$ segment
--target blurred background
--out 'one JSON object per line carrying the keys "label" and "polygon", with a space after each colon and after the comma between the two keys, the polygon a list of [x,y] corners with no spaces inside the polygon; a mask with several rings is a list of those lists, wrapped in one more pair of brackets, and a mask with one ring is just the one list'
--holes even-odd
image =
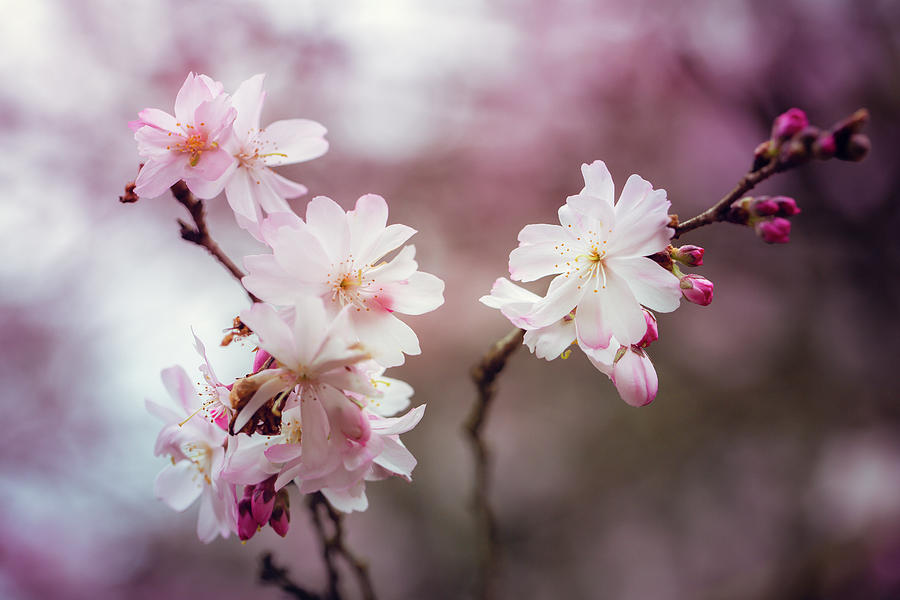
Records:
{"label": "blurred background", "polygon": [[[153,497],[153,478],[165,463],[151,452],[160,424],[144,412],[144,399],[167,401],[158,371],[176,363],[196,374],[190,327],[204,340],[222,377],[246,373],[242,351],[215,345],[247,300],[240,288],[203,250],[180,240],[175,219],[186,215],[170,196],[123,205],[116,201],[140,162],[127,123],[145,106],[170,110],[187,71],[207,73],[231,90],[254,73],[268,72],[263,123],[302,116],[327,125],[332,149],[323,158],[279,171],[349,208],[365,192],[387,197],[392,220],[413,226],[420,267],[446,280],[446,305],[433,314],[410,319],[424,352],[390,373],[416,387],[415,403],[428,403],[426,419],[404,440],[420,461],[413,480],[369,484],[370,510],[347,518],[350,545],[368,559],[380,598],[461,598],[470,594],[477,536],[469,514],[473,459],[460,431],[474,397],[467,370],[510,325],[477,300],[505,270],[521,226],[554,220],[557,206],[582,187],[580,164],[603,158],[619,188],[633,171],[665,190],[682,219],[709,206],[737,183],[777,114],[795,105],[823,128],[865,105],[871,112],[872,155],[863,163],[815,163],[768,181],[759,192],[792,194],[802,208],[788,246],[766,246],[749,229],[721,223],[682,238],[708,249],[701,273],[716,283],[715,301],[660,317],[661,339],[650,350],[660,376],[660,395],[649,408],[631,409],[581,354],[549,364],[519,350],[504,373],[485,437],[494,453],[492,500],[498,514],[503,552],[499,588],[504,598],[713,599],[717,598],[900,598],[900,406],[896,384],[900,295],[900,4],[893,0],[599,1],[554,0],[137,2],[130,0],[0,2],[0,227],[0,326],[6,338],[0,363],[0,408],[6,419],[0,439],[0,598],[279,598],[280,592],[257,584],[258,556],[267,549],[306,587],[324,589],[324,568],[301,498],[293,497],[292,531],[283,541],[268,530],[243,546],[233,538],[204,545],[196,540],[196,507],[177,515]],[[240,231],[222,198],[207,202],[211,233],[234,259],[263,249]]]}

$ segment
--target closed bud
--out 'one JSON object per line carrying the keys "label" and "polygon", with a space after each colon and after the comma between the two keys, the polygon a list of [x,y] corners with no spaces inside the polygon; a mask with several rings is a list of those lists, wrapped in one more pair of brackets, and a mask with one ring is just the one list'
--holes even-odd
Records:
{"label": "closed bud", "polygon": [[284,537],[287,535],[290,525],[290,513],[289,498],[287,490],[283,488],[277,493],[272,513],[268,523],[279,536]]}
{"label": "closed bud", "polygon": [[810,156],[809,149],[803,140],[795,138],[788,143],[781,154],[780,161],[784,167],[792,167],[800,165],[809,160]]}
{"label": "closed bud", "polygon": [[643,311],[647,325],[647,329],[643,337],[636,345],[642,348],[648,347],[652,343],[659,339],[657,321],[654,315],[644,308]]}
{"label": "closed bud", "polygon": [[676,248],[672,248],[670,251],[670,255],[672,259],[689,266],[699,266],[703,264],[704,249],[701,247],[693,245],[686,245]]}
{"label": "closed bud", "polygon": [[790,138],[808,126],[809,122],[805,112],[797,108],[792,108],[777,117],[774,121],[772,129],[772,139],[776,141],[784,141]]}
{"label": "closed bud", "polygon": [[771,199],[777,204],[777,210],[775,214],[780,217],[793,217],[801,212],[794,199],[786,196],[778,196]]}
{"label": "closed bud", "polygon": [[690,302],[703,306],[709,305],[713,299],[714,291],[714,286],[712,282],[705,278],[698,275],[690,274],[682,277],[680,281],[680,285],[683,296]]}
{"label": "closed bud", "polygon": [[871,148],[871,143],[869,137],[863,134],[852,134],[846,142],[838,145],[835,157],[841,160],[856,162],[862,161],[867,155]]}
{"label": "closed bud", "polygon": [[753,215],[763,217],[775,215],[779,209],[778,204],[776,200],[767,196],[762,196],[753,199],[752,203],[750,205],[750,209]]}
{"label": "closed bud", "polygon": [[618,357],[613,366],[611,377],[621,398],[628,404],[636,407],[645,406],[654,400],[658,391],[658,378],[652,363],[642,349],[631,347]]}
{"label": "closed bud", "polygon": [[748,196],[734,201],[726,214],[726,220],[729,222],[741,225],[745,225],[749,224],[752,215],[751,214],[750,208],[754,200],[754,198]]}
{"label": "closed bud", "polygon": [[764,241],[771,244],[776,243],[788,243],[791,227],[790,221],[784,218],[777,217],[760,221],[755,224],[754,228],[757,235]]}
{"label": "closed bud", "polygon": [[826,160],[834,157],[836,152],[836,144],[834,136],[830,133],[826,133],[818,137],[812,146],[812,153],[815,159]]}
{"label": "closed bud", "polygon": [[238,504],[238,536],[243,541],[249,540],[258,530],[258,524],[252,513],[251,500],[244,497]]}
{"label": "closed bud", "polygon": [[256,485],[253,491],[251,502],[252,515],[258,526],[264,526],[269,520],[273,511],[276,494],[274,487],[276,477],[274,476]]}
{"label": "closed bud", "polygon": [[770,162],[777,153],[777,145],[772,143],[769,139],[757,146],[754,152],[754,160],[751,168],[751,172],[757,171]]}

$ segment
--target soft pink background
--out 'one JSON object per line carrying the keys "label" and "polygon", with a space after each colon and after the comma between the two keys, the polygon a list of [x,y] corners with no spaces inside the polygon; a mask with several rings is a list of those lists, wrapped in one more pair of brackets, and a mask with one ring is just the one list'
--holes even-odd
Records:
{"label": "soft pink background", "polygon": [[[504,374],[486,435],[494,454],[492,499],[501,518],[503,598],[889,598],[900,594],[900,415],[897,389],[900,197],[900,4],[890,0],[703,1],[485,1],[207,2],[104,0],[5,2],[0,28],[0,253],[0,325],[5,336],[0,374],[0,598],[278,598],[279,592],[256,584],[257,558],[267,548],[304,584],[321,590],[325,574],[302,501],[294,497],[293,529],[285,541],[267,532],[242,546],[233,539],[203,546],[195,538],[196,508],[176,515],[153,498],[152,481],[164,462],[151,456],[158,424],[143,412],[144,398],[165,399],[159,369],[178,363],[195,373],[190,327],[212,346],[246,301],[239,287],[201,250],[179,240],[175,221],[184,211],[168,196],[123,207],[116,200],[139,161],[126,122],[147,105],[169,109],[188,70],[210,74],[231,89],[255,72],[269,73],[263,121],[306,116],[326,124],[332,146],[326,157],[280,171],[349,207],[362,193],[382,193],[391,204],[391,221],[413,225],[421,267],[447,281],[445,307],[412,321],[424,351],[391,374],[409,380],[428,409],[424,423],[404,439],[420,461],[412,485],[397,480],[370,485],[371,510],[347,518],[352,546],[368,558],[382,598],[456,598],[467,595],[474,572],[476,538],[468,509],[472,460],[459,429],[474,396],[467,369],[510,325],[476,301],[506,269],[507,257],[523,224],[551,221],[566,196],[581,189],[579,164],[603,158],[620,187],[633,171],[668,191],[674,211],[686,218],[710,205],[736,183],[776,114],[797,105],[823,127],[864,105],[871,110],[872,156],[863,164],[814,164],[765,184],[761,191],[792,194],[802,207],[788,246],[765,246],[747,229],[721,224],[685,238],[708,249],[702,273],[717,283],[715,301],[707,309],[691,305],[659,319],[662,338],[652,349],[662,388],[653,406],[633,410],[618,399],[612,385],[579,355],[549,364],[519,351]],[[209,202],[212,233],[235,259],[261,249],[238,230],[224,201]],[[213,351],[219,370],[235,376],[247,370],[238,349]]]}

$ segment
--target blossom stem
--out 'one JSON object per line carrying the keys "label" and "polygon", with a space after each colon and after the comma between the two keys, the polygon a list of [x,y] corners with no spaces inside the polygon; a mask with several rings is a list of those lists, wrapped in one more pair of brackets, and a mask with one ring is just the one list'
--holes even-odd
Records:
{"label": "blossom stem", "polygon": [[[183,239],[203,247],[215,258],[240,282],[244,274],[211,237],[206,223],[204,206],[202,200],[196,198],[190,191],[184,181],[179,181],[170,187],[174,198],[187,209],[194,223],[193,226],[178,218],[182,240]],[[258,298],[247,290],[247,292],[252,302],[259,302]]]}
{"label": "blossom stem", "polygon": [[788,168],[775,157],[770,162],[760,169],[746,173],[739,182],[737,186],[711,207],[698,215],[676,225],[673,240],[679,238],[682,234],[702,226],[725,220],[729,209],[733,203],[761,182],[775,174]]}
{"label": "blossom stem", "polygon": [[262,583],[276,586],[290,596],[302,600],[323,600],[321,596],[317,594],[309,592],[296,584],[290,577],[286,569],[276,566],[272,560],[272,553],[266,552],[261,557],[261,565],[259,578]]}
{"label": "blossom stem", "polygon": [[495,381],[505,366],[510,356],[523,342],[525,330],[515,328],[493,345],[471,372],[471,376],[478,390],[478,398],[467,418],[464,426],[472,446],[475,459],[475,483],[473,506],[478,522],[478,530],[481,535],[479,569],[476,598],[486,600],[493,597],[492,584],[497,567],[499,552],[497,523],[488,498],[490,482],[488,449],[481,435],[491,402],[496,392]]}

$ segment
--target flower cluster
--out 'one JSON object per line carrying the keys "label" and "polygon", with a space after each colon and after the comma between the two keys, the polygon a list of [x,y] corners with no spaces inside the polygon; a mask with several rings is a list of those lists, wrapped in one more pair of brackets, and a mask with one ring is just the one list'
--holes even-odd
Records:
{"label": "flower cluster", "polygon": [[324,128],[307,120],[279,121],[260,131],[258,127],[263,96],[261,74],[248,80],[229,98],[211,78],[191,74],[177,96],[174,117],[149,108],[132,124],[145,162],[137,181],[138,194],[157,195],[181,178],[197,196],[209,197],[224,189],[238,222],[269,247],[271,253],[245,257],[244,287],[262,301],[243,311],[228,339],[253,340],[250,373],[226,384],[215,375],[199,338],[195,345],[202,359],[203,389],[198,391],[180,366],[163,371],[163,380],[178,408],[147,402],[148,410],[164,422],[154,451],[172,462],[157,478],[155,493],[175,510],[184,510],[201,498],[198,535],[203,542],[234,533],[245,541],[267,524],[283,537],[290,523],[288,486],[293,483],[301,493],[321,492],[336,509],[346,512],[367,509],[366,482],[396,476],[409,480],[417,461],[398,437],[416,426],[424,414],[425,405],[407,411],[413,391],[407,383],[384,376],[385,368],[402,364],[406,356],[421,352],[417,335],[401,317],[431,312],[443,303],[443,281],[418,269],[413,245],[403,245],[416,231],[404,225],[388,224],[388,205],[382,197],[368,193],[349,212],[322,195],[308,202],[304,219],[292,212],[285,200],[306,190],[268,170],[270,166],[312,158],[325,151]]}
{"label": "flower cluster", "polygon": [[518,234],[519,246],[510,253],[509,269],[512,280],[527,282],[554,275],[544,298],[500,277],[489,295],[480,298],[482,303],[500,310],[514,325],[525,330],[524,343],[541,359],[567,358],[573,343],[578,345],[596,368],[611,378],[624,401],[637,407],[654,400],[658,387],[657,375],[645,349],[659,337],[654,312],[674,312],[682,298],[705,306],[712,300],[712,283],[698,275],[684,275],[677,265],[701,266],[704,249],[694,246],[672,247],[668,244],[673,236],[665,190],[654,190],[650,182],[632,174],[615,203],[613,181],[603,161],[582,165],[585,187],[579,194],[569,197],[558,212],[560,225],[544,224],[528,225]]}

